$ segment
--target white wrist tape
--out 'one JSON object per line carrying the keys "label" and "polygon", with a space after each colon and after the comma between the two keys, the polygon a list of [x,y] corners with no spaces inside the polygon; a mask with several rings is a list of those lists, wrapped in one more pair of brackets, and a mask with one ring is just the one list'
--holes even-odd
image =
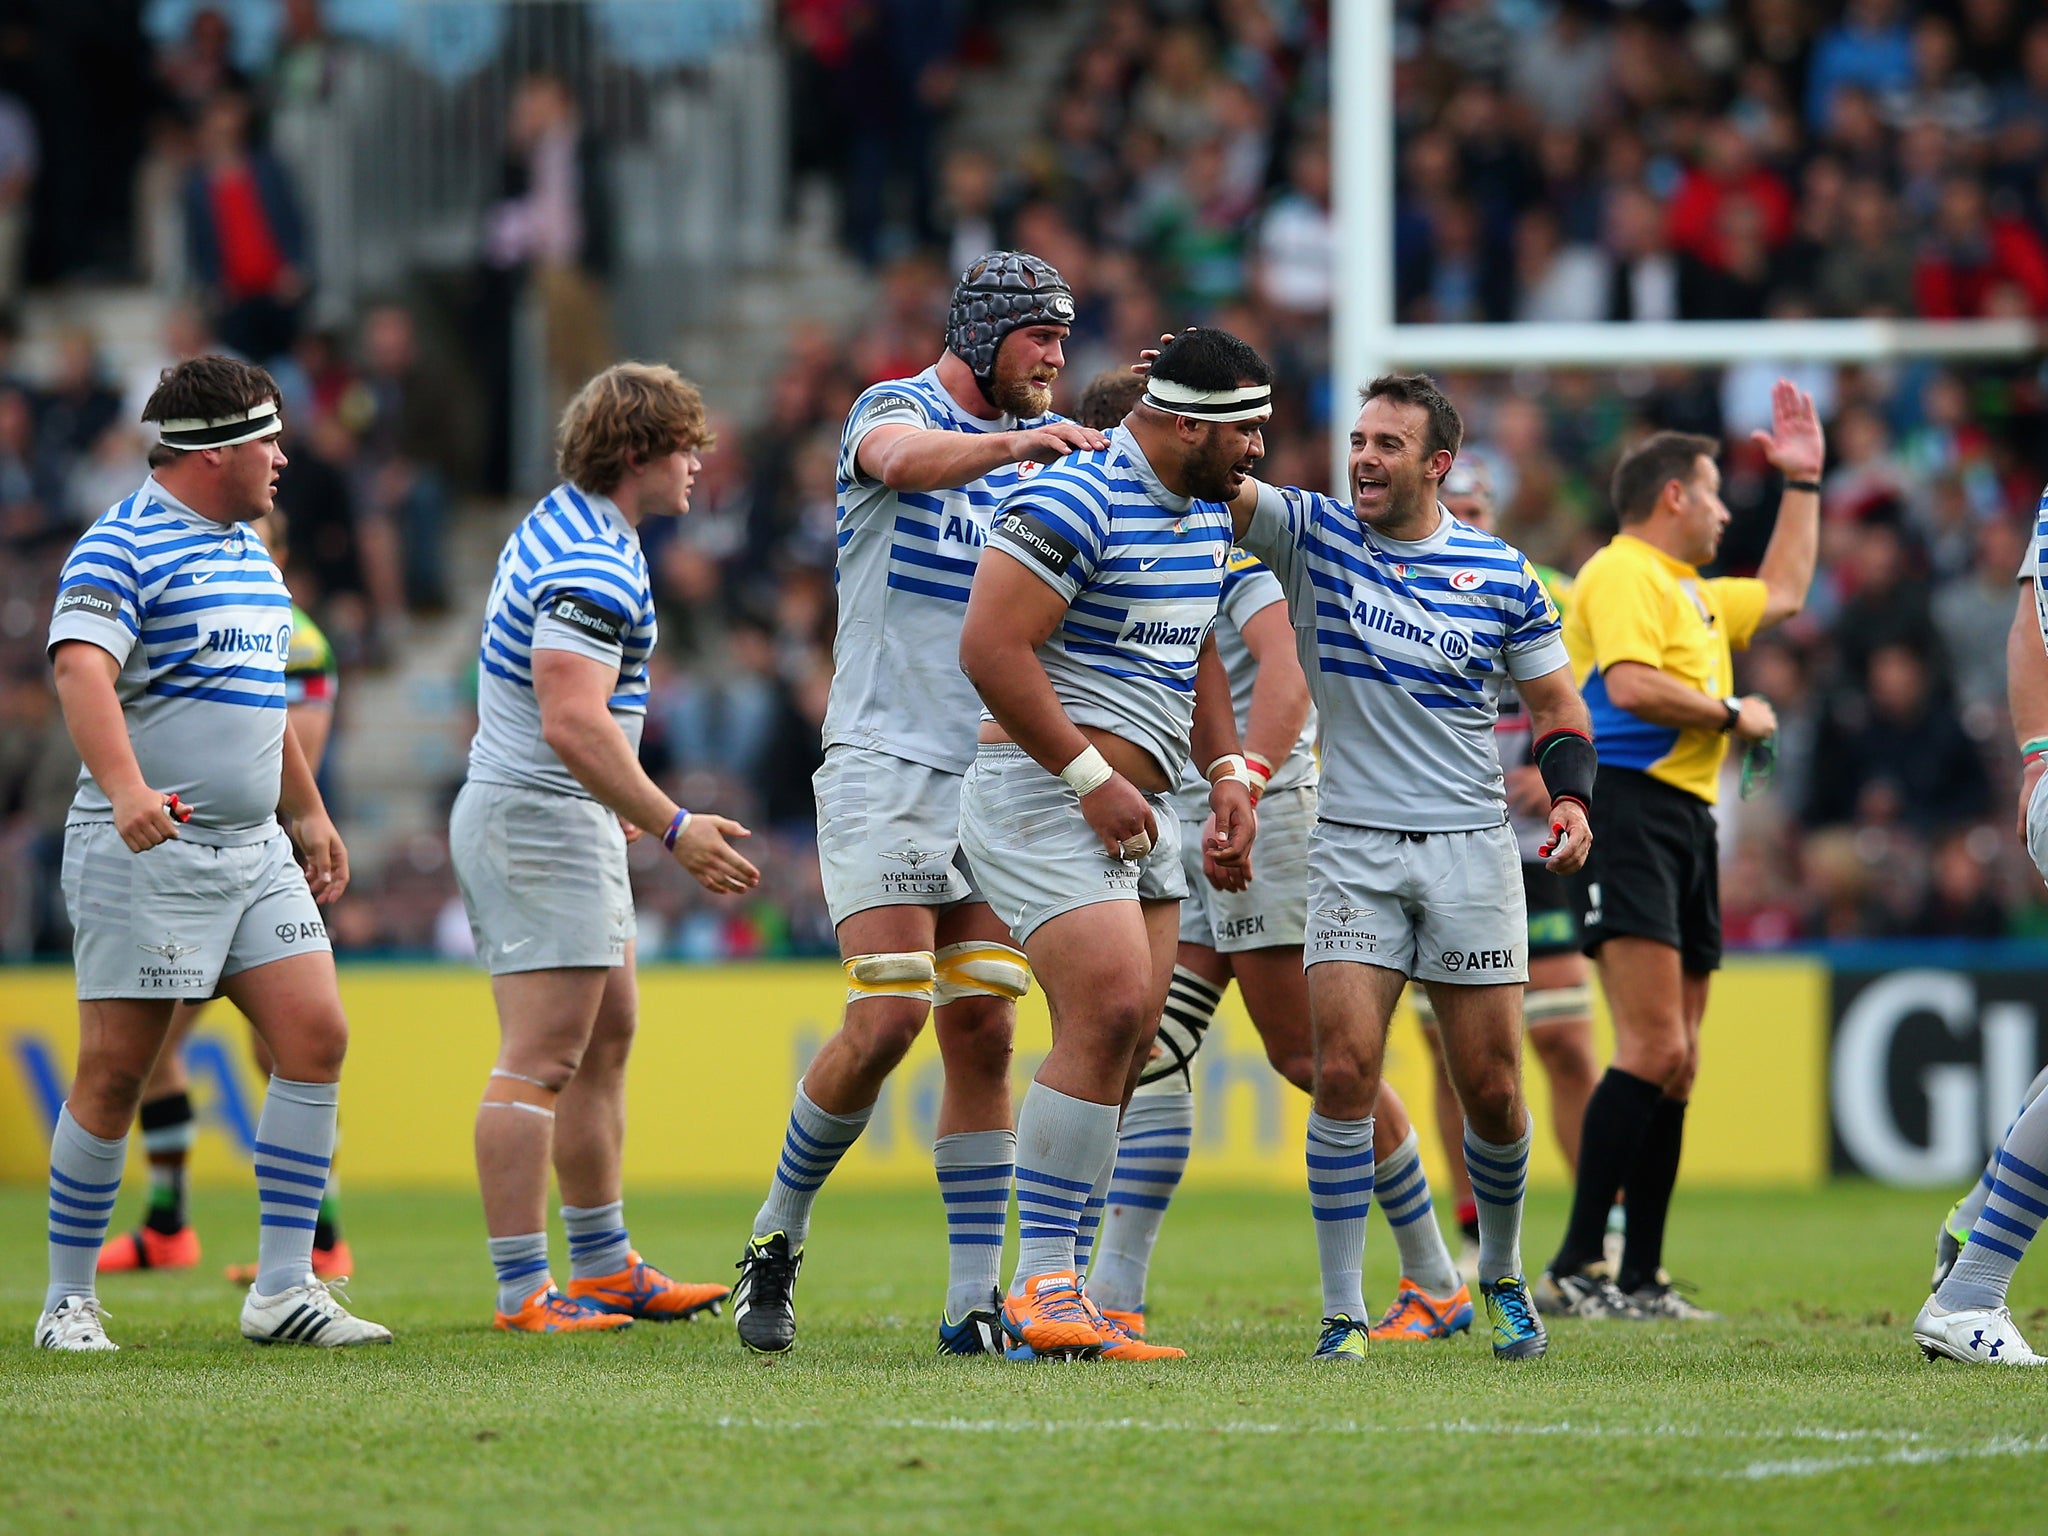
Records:
{"label": "white wrist tape", "polygon": [[1097,747],[1090,745],[1061,770],[1060,776],[1079,796],[1084,796],[1108,782],[1114,772]]}
{"label": "white wrist tape", "polygon": [[[1215,759],[1208,765],[1205,776],[1212,785],[1226,781],[1232,781],[1242,784],[1249,792],[1254,786],[1253,777],[1245,757],[1239,754],[1226,754]],[[1226,770],[1219,774],[1219,768]]]}

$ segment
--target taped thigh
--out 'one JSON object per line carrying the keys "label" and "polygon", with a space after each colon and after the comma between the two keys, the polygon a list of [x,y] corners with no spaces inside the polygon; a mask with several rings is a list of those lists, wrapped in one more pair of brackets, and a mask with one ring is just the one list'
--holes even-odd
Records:
{"label": "taped thigh", "polygon": [[559,1091],[538,1078],[495,1068],[490,1073],[481,1105],[483,1109],[501,1109],[536,1115],[553,1122]]}
{"label": "taped thigh", "polygon": [[934,953],[929,951],[879,953],[850,957],[841,963],[848,982],[847,1003],[877,997],[911,997],[931,1003],[938,978]]}
{"label": "taped thigh", "polygon": [[1574,986],[1528,990],[1524,996],[1524,1024],[1530,1028],[1589,1019],[1592,1011],[1590,985],[1582,983]]}
{"label": "taped thigh", "polygon": [[935,1007],[972,997],[1000,997],[1015,1001],[1030,991],[1031,977],[1028,959],[1019,949],[989,941],[967,941],[943,946],[934,956],[937,981],[932,995]]}

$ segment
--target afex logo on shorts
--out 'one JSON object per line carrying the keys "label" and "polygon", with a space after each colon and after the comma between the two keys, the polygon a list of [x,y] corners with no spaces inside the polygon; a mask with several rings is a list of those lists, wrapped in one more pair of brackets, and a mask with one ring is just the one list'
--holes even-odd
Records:
{"label": "afex logo on shorts", "polygon": [[1265,932],[1265,914],[1230,919],[1218,928],[1216,936],[1220,939],[1235,939]]}
{"label": "afex logo on shorts", "polygon": [[1517,950],[1510,948],[1503,950],[1446,951],[1440,956],[1441,963],[1446,970],[1453,972],[1464,970],[1505,970],[1517,968]]}
{"label": "afex logo on shorts", "polygon": [[291,943],[310,938],[327,939],[327,931],[323,921],[293,923],[289,922],[277,924],[274,929],[275,936],[282,942]]}

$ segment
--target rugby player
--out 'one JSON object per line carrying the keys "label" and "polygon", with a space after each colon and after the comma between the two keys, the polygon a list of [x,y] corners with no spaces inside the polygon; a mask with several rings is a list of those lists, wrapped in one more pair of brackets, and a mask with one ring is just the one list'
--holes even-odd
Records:
{"label": "rugby player", "polygon": [[874,385],[857,399],[842,435],[837,481],[839,620],[816,790],[821,868],[848,986],[843,1024],[803,1073],[778,1162],[739,1264],[733,1314],[742,1343],[761,1354],[787,1352],[796,1336],[793,1296],[816,1194],[868,1123],[883,1085],[931,1015],[945,1069],[933,1157],[948,1220],[949,1283],[937,1341],[941,1355],[976,1355],[999,1349],[996,1289],[1015,1153],[1008,1076],[1016,999],[1028,989],[1030,971],[960,855],[960,782],[974,755],[975,696],[958,663],[960,629],[993,506],[1028,471],[1106,440],[1049,412],[1075,300],[1056,269],[1029,254],[999,250],[976,261],[955,286],[943,356],[919,376]]}
{"label": "rugby player", "polygon": [[[1249,866],[1223,867],[1204,855],[1201,832],[1209,811],[1207,788],[1189,766],[1173,798],[1189,895],[1182,903],[1177,956],[1157,1035],[1121,1123],[1112,1179],[1085,1289],[1103,1313],[1142,1339],[1149,1263],[1164,1215],[1189,1159],[1194,1119],[1194,1062],[1233,975],[1274,1070],[1305,1093],[1313,1089],[1309,1015],[1301,945],[1306,923],[1307,841],[1315,816],[1314,717],[1282,591],[1268,570],[1240,550],[1226,564],[1215,634],[1249,771],[1259,834]],[[1383,1082],[1373,1118],[1382,1202],[1401,1252],[1403,1279],[1395,1302],[1373,1332],[1392,1341],[1445,1337],[1469,1327],[1474,1312],[1438,1230],[1414,1132],[1395,1090]],[[1121,369],[1094,380],[1080,401],[1079,418],[1087,425],[1111,428],[1139,402],[1146,380]]]}
{"label": "rugby player", "polygon": [[[1548,837],[1548,793],[1528,751],[1532,744],[1528,721],[1512,682],[1503,686],[1495,729],[1513,825],[1520,849],[1523,889],[1529,917],[1528,985],[1524,998],[1524,1021],[1529,1044],[1549,1080],[1552,1129],[1569,1169],[1575,1169],[1584,1110],[1596,1082],[1588,963],[1581,951],[1577,920],[1566,879],[1546,867],[1538,852]],[[1477,1277],[1478,1211],[1461,1154],[1460,1116],[1426,990],[1415,988],[1411,1000],[1431,1051],[1438,1125],[1457,1196],[1457,1217],[1464,1243],[1457,1265],[1462,1275]],[[1455,464],[1440,488],[1441,505],[1454,517],[1485,533],[1495,532],[1492,484],[1482,461]],[[1571,580],[1549,566],[1531,564],[1559,612],[1563,612]]]}
{"label": "rugby player", "polygon": [[[561,483],[513,530],[500,555],[481,634],[477,730],[450,822],[451,855],[479,955],[491,975],[502,1040],[476,1119],[475,1146],[492,1262],[497,1276],[496,1328],[537,1333],[604,1330],[716,1311],[726,1287],[676,1282],[634,1252],[621,1208],[626,1066],[637,1021],[634,914],[625,845],[643,832],[658,835],[677,862],[712,893],[749,890],[759,874],[726,840],[749,835],[736,821],[679,808],[637,762],[657,620],[637,528],[645,519],[686,514],[700,452],[712,447],[699,391],[666,367],[624,362],[593,376],[567,406],[557,432]],[[550,1276],[544,1206],[551,1160],[560,1187],[573,1271],[565,1293]]]}
{"label": "rugby player", "polygon": [[[2011,1279],[2048,1209],[2048,1069],[2030,1084],[2022,1109],[1991,1158],[1977,1186],[1943,1223],[1933,1292],[1916,1316],[1912,1335],[1926,1358],[2001,1365],[2048,1365],[2019,1333],[2005,1301]],[[2020,574],[2022,589],[2007,644],[2009,713],[2023,759],[2019,801],[2019,832],[2038,871],[2048,879],[2048,795],[2041,790],[2048,773],[2048,579],[2048,491],[2037,507],[2035,532]]]}
{"label": "rugby player", "polygon": [[[207,1004],[180,1002],[175,1006],[168,1036],[144,1091],[138,1117],[148,1158],[150,1189],[143,1225],[102,1247],[97,1267],[100,1274],[148,1269],[181,1269],[196,1266],[202,1253],[198,1235],[187,1219],[187,1163],[197,1132],[182,1047]],[[291,608],[291,635],[284,666],[286,716],[317,779],[329,737],[338,690],[338,672],[333,649],[315,621],[295,601]],[[340,1282],[351,1273],[352,1257],[340,1228],[338,1174],[331,1161],[315,1224],[311,1265],[319,1279]],[[281,572],[285,562],[284,514],[275,508],[252,523]],[[268,1077],[272,1064],[261,1036],[251,1031],[251,1046],[258,1068]],[[255,1279],[255,1265],[236,1264],[226,1270],[230,1281],[246,1285]]]}
{"label": "rugby player", "polygon": [[1268,565],[1288,595],[1318,712],[1322,778],[1309,855],[1309,918],[1305,943],[1315,1051],[1314,1099],[1306,1150],[1327,1314],[1313,1356],[1324,1361],[1362,1361],[1369,1343],[1361,1286],[1365,1221],[1374,1186],[1374,1114],[1388,1020],[1409,977],[1422,980],[1432,999],[1465,1122],[1463,1152],[1480,1202],[1480,1290],[1498,1359],[1538,1358],[1548,1343],[1520,1270],[1519,1238],[1530,1127],[1520,1076],[1526,916],[1493,729],[1503,679],[1515,680],[1536,737],[1535,754],[1550,795],[1550,838],[1541,851],[1553,870],[1572,872],[1585,858],[1593,763],[1584,706],[1572,684],[1557,613],[1525,556],[1449,516],[1437,498],[1463,437],[1458,411],[1426,375],[1371,380],[1350,435],[1351,505],[1314,493],[1247,483],[1231,503],[1237,542]]}
{"label": "rugby player", "polygon": [[[1595,850],[1574,890],[1586,950],[1596,961],[1616,1033],[1615,1055],[1586,1108],[1570,1224],[1541,1284],[1544,1305],[1593,1319],[1616,1316],[1704,1322],[1715,1317],[1676,1291],[1662,1272],[1662,1249],[1712,973],[1721,957],[1715,803],[1728,740],[1761,741],[1777,729],[1768,701],[1734,696],[1732,651],[1803,608],[1815,568],[1824,437],[1810,398],[1783,379],[1774,387],[1772,428],[1753,434],[1757,447],[1786,480],[1777,520],[1756,578],[1701,578],[1697,567],[1713,560],[1730,514],[1721,500],[1716,440],[1662,431],[1635,445],[1616,465],[1611,492],[1621,531],[1579,571],[1565,625],[1566,642],[1593,716],[1601,790],[1594,810]],[[1610,1207],[1620,1189],[1627,1190],[1627,1228],[1618,1276],[1612,1283],[1588,1268],[1602,1257]]]}
{"label": "rugby player", "polygon": [[1176,1358],[1183,1352],[1145,1343],[1102,1314],[1081,1292],[1075,1249],[1084,1216],[1106,1198],[1121,1108],[1147,1054],[1171,976],[1183,879],[1177,819],[1167,798],[1192,750],[1212,783],[1206,850],[1223,866],[1242,866],[1254,835],[1249,782],[1229,707],[1228,682],[1209,639],[1231,544],[1225,502],[1263,452],[1262,427],[1271,410],[1271,368],[1245,343],[1223,331],[1192,329],[1166,344],[1153,364],[1143,401],[1101,450],[1074,455],[1018,485],[998,511],[974,585],[960,646],[961,665],[986,705],[977,754],[962,789],[961,837],[989,898],[1048,991],[1055,1038],[1018,1114],[1017,1182],[1021,1251],[1001,1316],[1010,1357]]}
{"label": "rugby player", "polygon": [[67,824],[63,881],[73,926],[81,1029],[76,1076],[52,1138],[48,1288],[34,1337],[39,1347],[70,1351],[111,1350],[94,1290],[95,1266],[124,1168],[127,1134],[180,1000],[226,994],[268,1044],[273,1066],[254,1146],[260,1210],[257,1275],[241,1307],[240,1332],[254,1342],[330,1346],[390,1342],[389,1330],[353,1316],[310,1269],[315,1217],[334,1145],[338,1084],[348,1033],[319,902],[332,902],[348,885],[347,858],[285,709],[291,600],[275,564],[247,524],[271,510],[279,470],[280,392],[267,372],[237,359],[207,354],[166,369],[142,414],[161,429],[152,475],[83,534],[62,571],[49,639],[60,705],[84,767]]}

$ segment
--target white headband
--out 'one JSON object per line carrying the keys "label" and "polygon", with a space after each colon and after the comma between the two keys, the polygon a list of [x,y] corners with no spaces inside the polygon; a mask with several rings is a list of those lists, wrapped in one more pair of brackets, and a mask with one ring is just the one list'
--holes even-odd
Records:
{"label": "white headband", "polygon": [[277,434],[283,429],[276,400],[265,400],[243,411],[231,413],[215,418],[182,418],[163,421],[159,425],[161,442],[166,447],[193,450],[231,446]]}
{"label": "white headband", "polygon": [[1271,414],[1271,385],[1247,385],[1225,390],[1207,390],[1152,376],[1148,378],[1143,403],[1164,412],[1208,421],[1233,422]]}

